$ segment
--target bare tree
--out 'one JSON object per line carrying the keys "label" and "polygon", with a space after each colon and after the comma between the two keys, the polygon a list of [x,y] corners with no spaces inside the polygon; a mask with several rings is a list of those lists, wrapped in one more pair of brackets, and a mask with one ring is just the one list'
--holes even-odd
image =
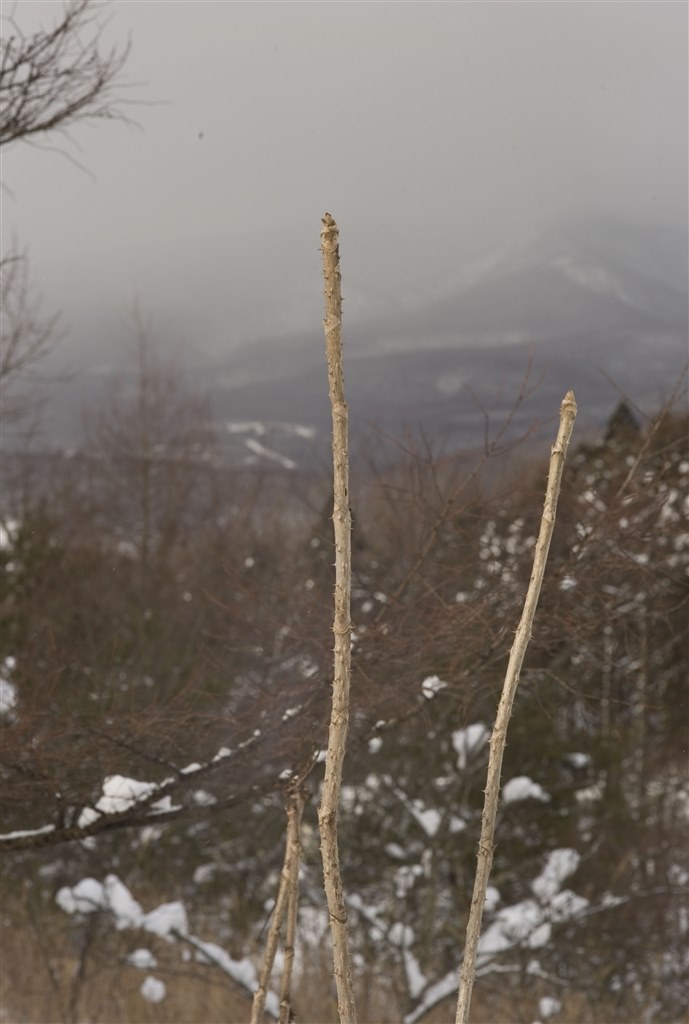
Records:
{"label": "bare tree", "polygon": [[[123,86],[122,73],[131,45],[102,51],[101,36],[104,24],[99,17],[103,7],[92,0],[71,0],[63,8],[58,22],[50,29],[41,29],[30,35],[25,34],[12,14],[3,16],[0,44],[0,146],[19,141],[34,143],[49,133],[67,133],[78,121],[99,118],[126,120],[120,108],[118,94]],[[26,398],[23,394],[8,395],[10,385],[21,377],[45,355],[54,339],[56,316],[42,316],[39,302],[30,288],[27,257],[15,247],[14,251],[2,256],[0,263],[3,310],[0,353],[0,384],[4,420],[14,420],[26,414]]]}
{"label": "bare tree", "polygon": [[15,422],[27,413],[27,397],[18,391],[10,395],[11,386],[20,379],[25,380],[33,367],[47,352],[54,338],[58,316],[43,316],[40,311],[40,299],[32,290],[29,279],[28,263],[25,253],[15,251],[0,261],[0,413],[4,422]]}
{"label": "bare tree", "polygon": [[6,16],[2,42],[0,46],[0,145],[23,140],[33,140],[54,130],[67,131],[77,122],[87,119],[123,119],[116,92],[122,87],[121,74],[129,54],[130,45],[103,51],[101,47],[102,22],[98,17],[102,7],[91,0],[72,0],[64,6],[60,19],[52,28],[39,30],[31,35],[26,36],[13,17]]}
{"label": "bare tree", "polygon": [[146,567],[153,553],[174,543],[179,533],[183,515],[199,477],[210,461],[212,438],[210,407],[206,397],[190,391],[174,358],[163,359],[151,324],[135,304],[130,317],[134,337],[136,366],[133,375],[124,375],[116,381],[107,402],[91,420],[89,433],[94,452],[101,461],[106,483],[102,488],[105,505],[110,511],[119,505],[121,523],[129,521],[128,533],[135,545],[142,567]]}

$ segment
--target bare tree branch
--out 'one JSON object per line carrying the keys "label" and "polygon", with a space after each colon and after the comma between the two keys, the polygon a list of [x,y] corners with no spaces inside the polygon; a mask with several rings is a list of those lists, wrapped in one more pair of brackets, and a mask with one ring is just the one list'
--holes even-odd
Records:
{"label": "bare tree branch", "polygon": [[[0,44],[0,146],[19,141],[37,145],[49,133],[61,133],[64,139],[77,121],[95,119],[127,119],[117,104],[122,102],[117,95],[124,86],[121,74],[130,52],[130,45],[103,50],[101,46],[104,22],[98,18],[103,6],[91,0],[69,0],[62,9],[60,18],[52,28],[42,28],[30,35],[24,34],[12,15],[3,17]],[[26,256],[14,251],[0,261],[2,316],[0,355],[0,382],[4,421],[23,418],[27,411],[26,397],[21,394],[8,395],[8,382],[14,382],[45,355],[53,341],[57,317],[42,317],[29,285]],[[84,170],[83,166],[69,154],[60,151]]]}
{"label": "bare tree branch", "polygon": [[129,42],[123,49],[112,48],[101,52],[101,37],[103,26],[95,20],[100,7],[91,0],[71,0],[64,7],[61,18],[54,27],[25,36],[12,18],[7,18],[0,51],[0,145],[36,137],[58,129],[70,129],[78,120],[97,119],[126,119],[118,107],[115,89],[122,87],[121,74],[130,52]]}
{"label": "bare tree branch", "polygon": [[44,317],[40,314],[40,303],[30,284],[26,254],[15,250],[0,261],[0,399],[2,403],[2,417],[5,422],[14,421],[21,417],[27,407],[21,394],[8,395],[9,386],[21,378],[25,378],[35,364],[45,355],[54,339],[58,320],[58,316]]}

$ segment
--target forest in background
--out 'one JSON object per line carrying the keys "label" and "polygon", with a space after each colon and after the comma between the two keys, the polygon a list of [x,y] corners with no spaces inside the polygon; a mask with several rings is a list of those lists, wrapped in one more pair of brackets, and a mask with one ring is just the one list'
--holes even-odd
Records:
{"label": "forest in background", "polygon": [[[333,550],[329,473],[236,468],[217,456],[218,432],[207,397],[190,388],[176,364],[161,357],[143,313],[134,309],[135,359],[106,401],[86,411],[82,444],[63,452],[35,453],[38,377],[59,325],[36,304],[26,253],[14,247],[2,255],[1,415],[13,441],[2,454],[0,731],[3,828],[0,1019],[15,1021],[246,1021],[284,857],[285,811],[303,781],[302,859],[293,1010],[297,1022],[337,1019],[316,821],[331,695]],[[622,400],[600,439],[577,439],[570,452],[551,557],[509,736],[491,884],[486,895],[473,1013],[475,1021],[675,1021],[685,1013],[689,969],[687,717],[687,422],[684,376],[664,407],[651,417]],[[376,434],[357,452],[352,483],[354,577],[350,737],[341,797],[340,844],[360,1014],[363,1021],[441,1021],[452,1013],[476,860],[489,732],[530,568],[542,500],[545,460],[534,459],[523,409],[531,388],[528,370],[510,412],[485,422],[483,450],[436,449],[428,436]],[[7,16],[0,69],[0,144],[62,137],[81,120],[123,118],[118,102],[129,47],[102,51],[98,5],[71,0],[51,27],[27,35]],[[269,1018],[279,1014],[274,990],[265,1004]]]}
{"label": "forest in background", "polygon": [[[138,337],[136,387],[113,391],[111,404],[89,418],[82,451],[36,481],[15,457],[14,508],[3,518],[3,680],[2,751],[4,857],[2,1006],[10,1020],[245,1020],[283,856],[285,805],[290,777],[326,746],[332,671],[332,491],[327,475],[233,470],[214,461],[211,411],[143,331]],[[508,740],[492,884],[486,908],[474,1008],[476,1021],[673,1021],[683,1013],[688,971],[687,593],[689,448],[682,400],[642,423],[622,401],[602,438],[570,450],[548,570]],[[490,727],[530,568],[546,465],[522,456],[505,423],[488,424],[484,453],[434,453],[428,440],[407,438],[384,453],[379,438],[353,476],[353,675],[351,728],[342,799],[340,841],[362,1020],[444,1020],[451,1011],[473,880]],[[295,1009],[297,1021],[337,1019],[325,952],[327,927],[315,817],[323,769],[317,764],[306,783]],[[177,906],[176,933],[147,928],[143,907]],[[211,944],[235,964],[228,974],[208,953]],[[140,907],[122,919],[122,891]]]}

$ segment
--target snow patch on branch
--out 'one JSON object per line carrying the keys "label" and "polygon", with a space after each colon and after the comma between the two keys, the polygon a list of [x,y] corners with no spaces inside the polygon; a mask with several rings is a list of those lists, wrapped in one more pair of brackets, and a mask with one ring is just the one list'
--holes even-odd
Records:
{"label": "snow patch on branch", "polygon": [[[80,812],[77,826],[84,829],[104,815],[121,813],[147,799],[159,789],[169,784],[173,779],[166,779],[160,784],[144,782],[120,775],[106,777],[102,786],[102,795],[94,807],[86,807]],[[165,796],[151,806],[151,811],[161,813],[173,809],[169,796]]]}

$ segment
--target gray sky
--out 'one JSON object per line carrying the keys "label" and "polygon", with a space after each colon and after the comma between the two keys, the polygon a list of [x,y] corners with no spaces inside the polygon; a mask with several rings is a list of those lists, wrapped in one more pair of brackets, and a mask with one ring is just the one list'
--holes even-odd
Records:
{"label": "gray sky", "polygon": [[[80,150],[53,139],[88,167],[89,176],[59,154],[16,143],[4,157],[3,242],[14,233],[30,250],[33,274],[50,308],[60,307],[68,330],[114,323],[135,294],[172,340],[217,350],[264,335],[278,335],[321,323],[319,217],[328,209],[341,225],[344,289],[349,317],[380,316],[400,294],[422,298],[466,260],[560,221],[601,216],[684,229],[687,217],[687,5],[683,2],[313,3],[145,2],[113,2],[107,40],[132,38],[128,96],[158,103],[128,108],[142,130],[115,123],[80,125],[71,133]],[[56,18],[58,4],[17,0],[14,17],[27,29]]]}

